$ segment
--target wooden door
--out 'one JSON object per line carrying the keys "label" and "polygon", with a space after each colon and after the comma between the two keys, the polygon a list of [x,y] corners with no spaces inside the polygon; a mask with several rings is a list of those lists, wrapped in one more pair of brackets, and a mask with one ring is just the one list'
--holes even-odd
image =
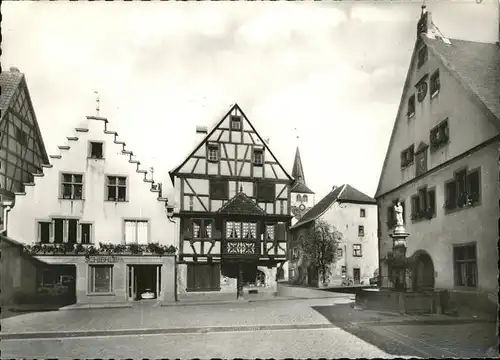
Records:
{"label": "wooden door", "polygon": [[353,280],[354,284],[360,284],[360,269],[358,268],[354,268],[353,271]]}

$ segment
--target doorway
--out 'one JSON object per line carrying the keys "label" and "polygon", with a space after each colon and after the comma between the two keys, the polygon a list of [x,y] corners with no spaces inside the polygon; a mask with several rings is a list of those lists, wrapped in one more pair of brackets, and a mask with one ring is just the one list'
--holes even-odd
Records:
{"label": "doorway", "polygon": [[161,289],[161,265],[127,265],[128,275],[128,296],[129,300],[157,299],[160,295]]}
{"label": "doorway", "polygon": [[428,253],[422,250],[417,252],[414,256],[414,265],[412,271],[412,286],[414,291],[423,291],[430,290],[434,289],[434,268],[432,259]]}
{"label": "doorway", "polygon": [[353,281],[355,285],[359,285],[360,283],[361,278],[360,273],[360,268],[353,268]]}

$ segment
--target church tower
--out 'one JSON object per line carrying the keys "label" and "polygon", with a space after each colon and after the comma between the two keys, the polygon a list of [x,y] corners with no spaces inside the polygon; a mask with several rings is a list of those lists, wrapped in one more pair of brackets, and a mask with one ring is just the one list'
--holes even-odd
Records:
{"label": "church tower", "polygon": [[300,155],[299,147],[297,146],[293,167],[292,172],[292,176],[295,180],[291,190],[291,211],[294,216],[292,220],[292,226],[302,217],[302,215],[306,212],[314,205],[314,192],[308,188],[306,184],[305,177]]}

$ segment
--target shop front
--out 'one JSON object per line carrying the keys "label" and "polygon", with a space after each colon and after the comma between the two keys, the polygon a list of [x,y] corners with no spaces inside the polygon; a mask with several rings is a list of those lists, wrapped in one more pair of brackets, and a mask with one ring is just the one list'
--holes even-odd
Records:
{"label": "shop front", "polygon": [[99,255],[95,256],[67,255],[38,255],[34,257],[47,264],[44,271],[51,268],[61,268],[61,265],[69,265],[75,268],[74,284],[73,289],[76,303],[105,303],[135,301],[151,299],[156,299],[160,301],[175,301],[175,256],[135,255]]}

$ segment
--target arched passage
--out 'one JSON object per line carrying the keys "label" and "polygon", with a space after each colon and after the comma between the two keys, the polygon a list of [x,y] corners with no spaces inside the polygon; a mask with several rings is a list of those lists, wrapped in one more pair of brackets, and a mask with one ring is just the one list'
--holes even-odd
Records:
{"label": "arched passage", "polygon": [[413,258],[412,277],[412,287],[414,291],[433,290],[435,285],[434,271],[434,267],[432,259],[430,255],[426,251],[422,250],[418,250],[412,257]]}

